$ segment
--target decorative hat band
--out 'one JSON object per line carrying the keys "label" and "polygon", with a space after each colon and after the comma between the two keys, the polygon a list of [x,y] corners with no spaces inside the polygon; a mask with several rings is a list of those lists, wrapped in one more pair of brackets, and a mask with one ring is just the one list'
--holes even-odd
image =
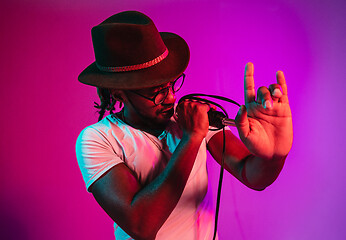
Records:
{"label": "decorative hat band", "polygon": [[168,53],[168,49],[166,47],[166,50],[159,56],[154,59],[144,63],[134,65],[118,67],[107,67],[99,65],[96,61],[96,65],[100,71],[109,72],[124,72],[138,70],[150,67],[160,62],[167,57]]}

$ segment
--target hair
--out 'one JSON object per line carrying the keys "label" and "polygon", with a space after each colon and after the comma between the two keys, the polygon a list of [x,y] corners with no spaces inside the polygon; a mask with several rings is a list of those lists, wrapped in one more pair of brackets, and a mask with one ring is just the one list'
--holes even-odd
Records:
{"label": "hair", "polygon": [[[100,99],[101,104],[94,102],[95,105],[93,106],[97,109],[101,109],[98,111],[99,115],[98,121],[102,120],[103,117],[106,111],[109,111],[110,114],[113,114],[115,109],[115,103],[117,102],[114,97],[111,93],[109,89],[97,87],[97,93]],[[120,101],[120,106],[121,108],[122,104]]]}

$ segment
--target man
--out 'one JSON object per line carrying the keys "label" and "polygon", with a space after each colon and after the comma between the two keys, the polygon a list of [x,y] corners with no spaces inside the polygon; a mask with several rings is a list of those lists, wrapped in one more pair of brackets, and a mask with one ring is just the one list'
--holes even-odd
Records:
{"label": "man", "polygon": [[[221,162],[222,154],[223,132],[210,131],[207,113],[210,109],[209,105],[198,101],[186,100],[177,106],[174,115],[175,92],[179,90],[185,77],[183,73],[189,62],[189,50],[185,40],[173,33],[159,33],[151,19],[139,12],[129,11],[113,15],[92,29],[92,35],[96,61],[85,69],[79,76],[79,81],[97,87],[101,101],[100,120],[106,109],[113,110],[116,100],[124,105],[120,112],[112,113],[99,122],[84,129],[77,140],[76,149],[78,162],[87,187],[104,210],[115,222],[115,239],[212,239],[214,227],[214,215],[211,209],[209,200],[206,195],[208,181],[206,167],[206,152],[207,148],[216,161]],[[253,76],[253,65],[248,62],[245,72],[245,105],[240,108],[236,118],[236,124],[241,141],[226,129],[225,169],[251,189],[262,190],[272,183],[279,174],[292,144],[292,124],[285,80],[282,72],[277,72],[277,84],[259,88],[256,99]]]}

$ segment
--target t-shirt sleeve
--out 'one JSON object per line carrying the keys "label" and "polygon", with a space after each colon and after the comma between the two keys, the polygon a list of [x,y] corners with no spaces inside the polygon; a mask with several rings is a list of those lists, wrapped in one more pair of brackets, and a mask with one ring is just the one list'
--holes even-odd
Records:
{"label": "t-shirt sleeve", "polygon": [[93,128],[88,127],[81,132],[77,140],[76,145],[76,152],[78,164],[80,168],[87,189],[90,193],[90,186],[99,178],[110,169],[114,166],[118,164],[123,162],[121,154],[119,154],[120,150],[118,149],[113,149],[117,146],[111,145],[105,134]]}
{"label": "t-shirt sleeve", "polygon": [[[211,138],[216,134],[223,131],[221,128],[220,130],[216,130],[216,131],[209,130],[206,137],[205,138],[207,144]],[[225,131],[230,131],[230,129],[227,125],[225,128]],[[216,129],[215,127],[211,127],[212,129]]]}

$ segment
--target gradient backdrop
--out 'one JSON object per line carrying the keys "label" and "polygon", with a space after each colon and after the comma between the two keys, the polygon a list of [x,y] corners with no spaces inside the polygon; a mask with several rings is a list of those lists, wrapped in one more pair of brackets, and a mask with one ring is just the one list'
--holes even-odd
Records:
{"label": "gradient backdrop", "polygon": [[[225,0],[135,0],[131,1],[107,0],[92,1],[88,0],[13,0],[0,2],[0,43],[1,97],[0,172],[0,239],[32,240],[113,239],[113,223],[86,191],[76,160],[74,149],[75,141],[80,131],[98,119],[92,104],[97,98],[95,88],[78,84],[77,75],[94,60],[90,32],[91,28],[116,12],[127,10],[141,10],[152,18],[160,31],[169,31],[177,33],[186,39],[191,49],[191,62],[186,72],[187,81],[180,95],[195,92],[216,94],[232,98],[243,103],[243,74],[246,61],[254,62],[256,87],[267,86],[275,81],[275,70],[283,70],[286,76],[294,125],[294,144],[285,166],[277,181],[263,192],[249,190],[226,173],[223,186],[219,234],[221,239],[261,240],[346,239],[346,183],[345,179],[346,165],[345,123],[346,119],[344,99],[346,68],[345,60],[346,40],[346,0],[290,0],[286,1],[252,0],[245,1]],[[209,167],[211,180],[210,189],[216,197],[219,167],[209,158]],[[230,106],[229,110],[233,116],[236,110]]]}

